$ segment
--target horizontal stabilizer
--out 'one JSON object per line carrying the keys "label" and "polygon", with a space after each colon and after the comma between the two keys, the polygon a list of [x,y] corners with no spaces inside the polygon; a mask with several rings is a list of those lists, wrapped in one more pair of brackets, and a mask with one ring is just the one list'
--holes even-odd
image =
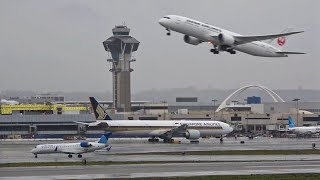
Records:
{"label": "horizontal stabilizer", "polygon": [[279,54],[305,54],[307,53],[299,52],[285,52],[281,51],[283,52],[276,52]]}

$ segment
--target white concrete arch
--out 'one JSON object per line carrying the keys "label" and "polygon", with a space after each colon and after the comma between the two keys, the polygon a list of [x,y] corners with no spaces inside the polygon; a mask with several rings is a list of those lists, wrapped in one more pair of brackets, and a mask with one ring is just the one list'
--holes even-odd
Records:
{"label": "white concrete arch", "polygon": [[264,86],[258,85],[248,85],[243,87],[242,87],[235,91],[226,98],[219,106],[216,110],[216,112],[218,112],[222,109],[226,108],[227,104],[227,101],[236,94],[239,94],[244,91],[250,88],[258,88],[265,91],[266,92],[267,92],[274,101],[275,102],[285,102],[280,96],[270,89]]}

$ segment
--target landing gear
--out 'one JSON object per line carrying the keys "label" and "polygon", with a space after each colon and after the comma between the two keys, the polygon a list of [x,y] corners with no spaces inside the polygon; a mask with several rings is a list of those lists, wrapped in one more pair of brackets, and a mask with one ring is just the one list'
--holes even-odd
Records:
{"label": "landing gear", "polygon": [[70,154],[69,153],[68,158],[72,158],[72,155]]}
{"label": "landing gear", "polygon": [[173,143],[174,141],[174,139],[163,139],[163,142],[166,143]]}
{"label": "landing gear", "polygon": [[223,136],[220,136],[220,143],[223,143]]}
{"label": "landing gear", "polygon": [[167,31],[166,35],[169,36],[171,35],[171,33],[169,29],[166,29]]}
{"label": "landing gear", "polygon": [[212,52],[214,54],[219,54],[219,50],[217,46],[218,45],[214,45],[214,48],[209,50],[211,51],[209,52]]}
{"label": "landing gear", "polygon": [[78,158],[82,158],[82,155],[80,154],[78,154]]}
{"label": "landing gear", "polygon": [[236,54],[236,51],[232,49],[228,49],[227,52],[229,52],[231,54]]}
{"label": "landing gear", "polygon": [[211,52],[214,54],[219,54],[219,50],[215,49],[210,49],[210,53]]}
{"label": "landing gear", "polygon": [[148,139],[148,142],[159,142],[159,139],[155,138],[152,138]]}
{"label": "landing gear", "polygon": [[35,155],[35,159],[36,158],[39,156]]}
{"label": "landing gear", "polygon": [[190,140],[190,143],[193,144],[198,144],[200,142],[197,140]]}

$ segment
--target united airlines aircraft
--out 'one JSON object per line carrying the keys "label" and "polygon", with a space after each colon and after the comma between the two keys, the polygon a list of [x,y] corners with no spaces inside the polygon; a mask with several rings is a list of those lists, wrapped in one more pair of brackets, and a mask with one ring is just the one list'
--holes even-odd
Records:
{"label": "united airlines aircraft", "polygon": [[91,152],[105,148],[109,151],[111,148],[111,146],[107,145],[108,140],[110,136],[113,133],[109,132],[103,135],[102,135],[98,142],[86,142],[86,141],[78,143],[71,143],[51,144],[44,144],[38,145],[33,149],[31,151],[35,156],[35,158],[39,157],[36,155],[41,154],[61,153],[68,154],[68,158],[72,158],[72,154],[78,154],[78,157],[81,158],[83,153],[86,153]]}
{"label": "united airlines aircraft", "polygon": [[184,137],[192,141],[198,141],[199,138],[204,137],[210,136],[221,137],[233,131],[233,128],[229,125],[223,122],[217,121],[204,121],[174,120],[113,120],[98,102],[93,97],[89,97],[97,121],[92,123],[76,122],[77,123],[84,124],[90,126],[104,126],[108,128],[108,131],[113,131],[113,137],[150,137],[149,141],[158,141],[157,137],[164,140],[164,142],[170,142],[175,141],[171,138],[176,137]]}
{"label": "united airlines aircraft", "polygon": [[[231,54],[236,54],[236,50],[245,53],[256,56],[267,57],[288,57],[288,54],[304,54],[306,53],[296,52],[282,51],[282,47],[286,44],[286,36],[287,36],[304,32],[305,31],[299,31],[285,32],[277,34],[265,35],[256,35],[252,36],[242,35],[220,28],[195,20],[189,18],[176,15],[169,15],[164,17],[159,20],[160,25],[164,26],[168,32],[167,31],[167,35],[170,35],[172,31],[178,32],[184,34],[184,41],[189,44],[193,45],[197,45],[204,42],[207,42],[213,45],[211,52],[218,55],[220,51],[225,51]],[[272,45],[265,42],[261,42],[264,40],[269,40],[271,44],[272,41],[276,45]]]}

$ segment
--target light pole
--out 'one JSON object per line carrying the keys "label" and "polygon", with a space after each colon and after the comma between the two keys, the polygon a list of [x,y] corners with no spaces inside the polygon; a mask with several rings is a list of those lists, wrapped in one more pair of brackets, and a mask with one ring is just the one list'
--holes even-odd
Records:
{"label": "light pole", "polygon": [[299,126],[298,120],[299,116],[299,110],[298,101],[301,99],[298,98],[296,98],[291,101],[294,101],[296,102],[296,110],[297,112],[296,116],[297,122],[297,126]]}
{"label": "light pole", "polygon": [[213,104],[213,105],[212,109],[214,114],[214,121],[215,119],[215,108],[214,110],[215,106],[215,103],[218,101],[215,99],[212,100]]}
{"label": "light pole", "polygon": [[163,105],[163,111],[164,109],[163,114],[163,120],[165,120],[165,115],[166,107],[165,109],[167,101],[162,101]]}

